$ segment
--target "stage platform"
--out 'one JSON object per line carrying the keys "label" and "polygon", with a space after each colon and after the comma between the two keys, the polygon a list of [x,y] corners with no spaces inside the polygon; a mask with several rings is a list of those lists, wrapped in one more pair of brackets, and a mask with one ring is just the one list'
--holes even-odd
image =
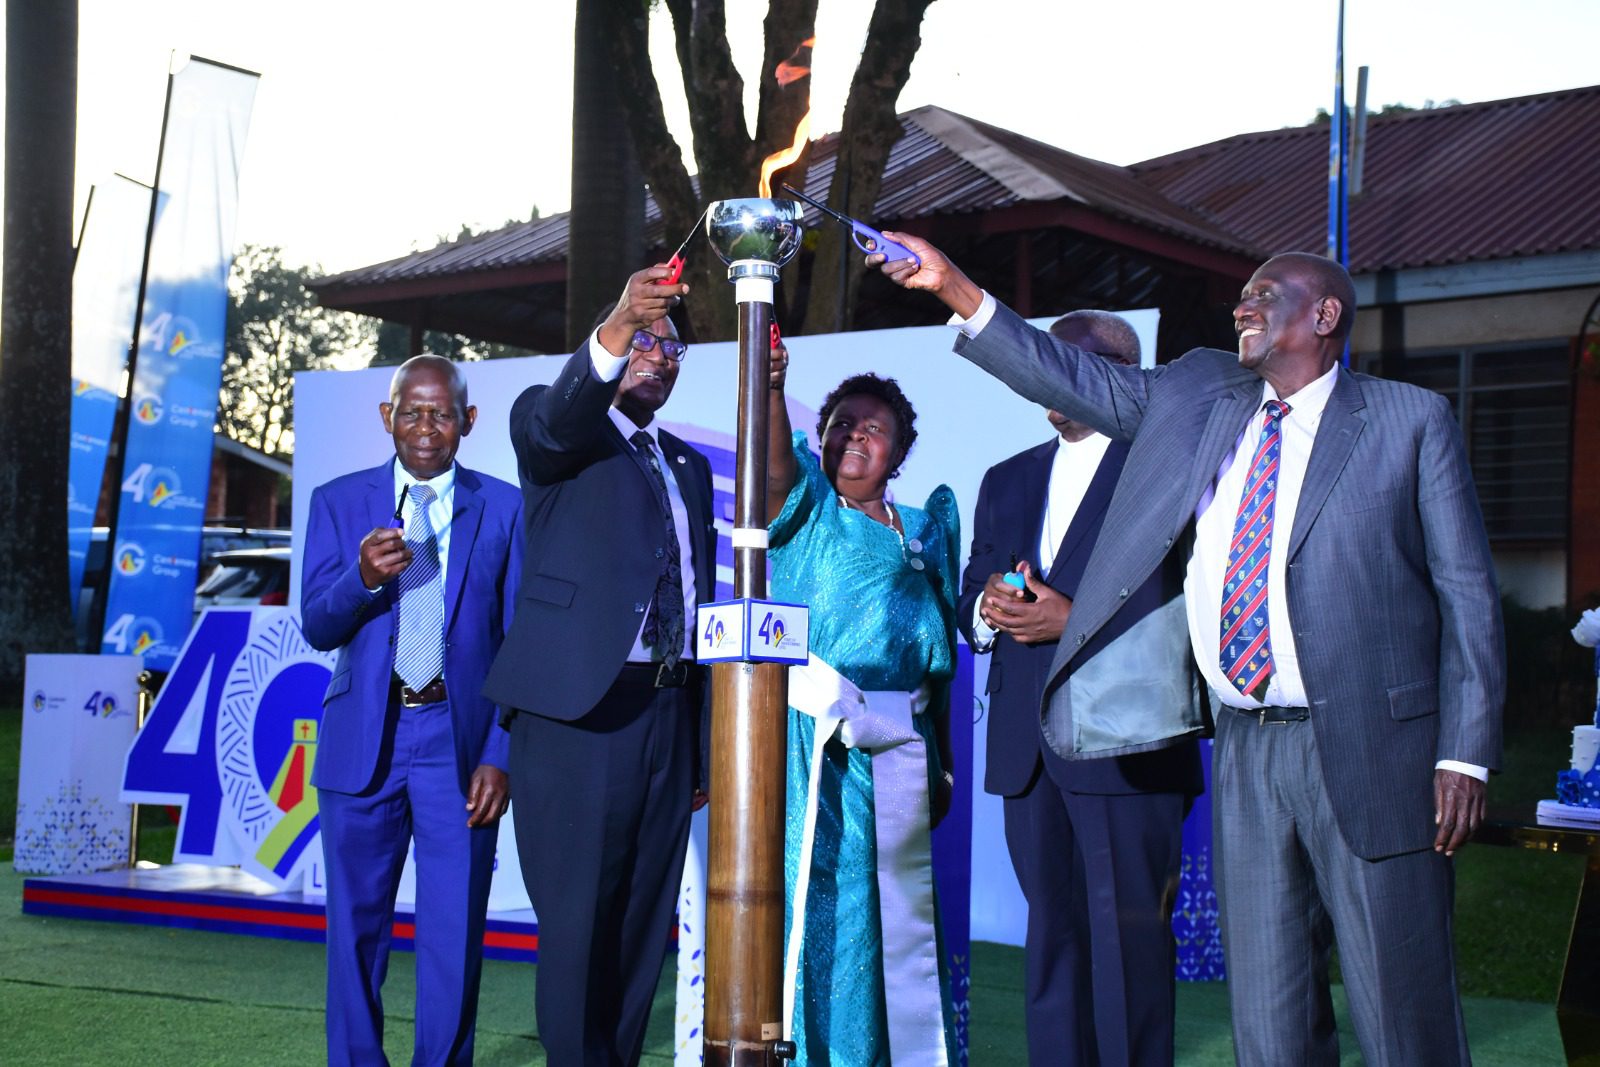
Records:
{"label": "stage platform", "polygon": [[[89,874],[27,877],[23,882],[22,909],[24,914],[209,931],[281,939],[318,942],[325,941],[326,919],[322,902],[299,893],[278,892],[266,883],[238,869],[190,864],[173,865]],[[532,909],[488,913],[484,944],[485,957],[500,960],[538,962],[538,926]],[[404,951],[413,951],[414,913],[397,908],[392,947]]]}

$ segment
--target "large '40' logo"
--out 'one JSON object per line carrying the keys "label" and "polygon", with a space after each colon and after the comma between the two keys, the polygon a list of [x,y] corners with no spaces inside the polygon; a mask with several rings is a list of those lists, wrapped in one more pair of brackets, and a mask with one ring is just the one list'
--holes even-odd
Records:
{"label": "large '40' logo", "polygon": [[310,784],[325,692],[334,657],[309,648],[292,613],[283,607],[208,611],[188,639],[148,720],[129,752],[125,766],[122,800],[179,805],[183,808],[174,860],[215,864],[236,863],[283,888],[291,888],[320,854],[317,794]]}

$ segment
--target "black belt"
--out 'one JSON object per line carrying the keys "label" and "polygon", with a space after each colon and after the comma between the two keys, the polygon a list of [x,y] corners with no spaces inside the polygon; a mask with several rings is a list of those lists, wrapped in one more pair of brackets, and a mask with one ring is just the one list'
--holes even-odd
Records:
{"label": "black belt", "polygon": [[1259,725],[1282,724],[1305,721],[1309,719],[1309,707],[1264,706],[1259,708],[1240,708],[1230,705],[1223,705],[1239,715],[1255,718]]}
{"label": "black belt", "polygon": [[681,660],[675,664],[657,663],[625,663],[619,676],[619,682],[637,686],[660,688],[682,688],[688,684],[692,662]]}
{"label": "black belt", "polygon": [[433,704],[444,703],[447,699],[446,687],[441,675],[418,690],[411,689],[395,675],[392,680],[392,694],[403,707],[412,708]]}

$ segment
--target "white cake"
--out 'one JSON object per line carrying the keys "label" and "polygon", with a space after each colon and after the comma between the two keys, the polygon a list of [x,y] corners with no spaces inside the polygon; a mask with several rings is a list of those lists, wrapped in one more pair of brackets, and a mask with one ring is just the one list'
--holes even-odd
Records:
{"label": "white cake", "polygon": [[1571,765],[1573,770],[1582,775],[1587,773],[1596,766],[1597,760],[1600,756],[1600,726],[1588,725],[1581,725],[1573,729],[1572,758]]}
{"label": "white cake", "polygon": [[1581,725],[1573,729],[1571,771],[1562,771],[1558,777],[1558,796],[1563,799],[1539,801],[1536,818],[1542,823],[1583,827],[1600,826],[1600,765],[1600,725]]}

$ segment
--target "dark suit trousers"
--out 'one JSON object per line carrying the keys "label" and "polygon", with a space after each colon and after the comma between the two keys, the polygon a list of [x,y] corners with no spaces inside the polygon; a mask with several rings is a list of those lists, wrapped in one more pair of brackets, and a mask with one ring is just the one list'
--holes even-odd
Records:
{"label": "dark suit trousers", "polygon": [[1449,859],[1428,849],[1370,861],[1355,855],[1344,841],[1329,802],[1311,721],[1259,725],[1257,719],[1219,707],[1213,760],[1214,850],[1237,1062],[1244,1067],[1336,1065],[1340,1058],[1328,982],[1329,943],[1336,937],[1351,1015],[1365,1063],[1392,1067],[1470,1063],[1455,979],[1452,932],[1453,870]]}
{"label": "dark suit trousers", "polygon": [[327,881],[327,1036],[330,1065],[384,1065],[382,988],[388,961],[395,900],[409,844],[414,842],[416,858],[416,1014],[413,1064],[456,1065],[472,1063],[485,920],[497,837],[496,827],[469,828],[456,761],[451,711],[444,703],[404,709],[393,703],[388,708],[386,758],[379,765],[376,785],[359,796],[320,789],[318,795]]}
{"label": "dark suit trousers", "polygon": [[551,1067],[617,1067],[639,1063],[647,1020],[669,941],[687,844],[699,689],[658,689],[619,682],[583,719],[570,723],[519,712],[511,724],[511,780],[516,833],[524,878],[539,924],[536,1008],[539,1035]]}
{"label": "dark suit trousers", "polygon": [[1005,832],[1010,853],[1029,906],[1026,940],[1026,1021],[1031,1065],[1087,1065],[1172,1064],[1174,1054],[1174,948],[1166,899],[1180,872],[1185,797],[1179,792],[1112,795],[1080,794],[1063,789],[1049,770],[1067,765],[1051,751],[1027,792],[1004,800]]}

